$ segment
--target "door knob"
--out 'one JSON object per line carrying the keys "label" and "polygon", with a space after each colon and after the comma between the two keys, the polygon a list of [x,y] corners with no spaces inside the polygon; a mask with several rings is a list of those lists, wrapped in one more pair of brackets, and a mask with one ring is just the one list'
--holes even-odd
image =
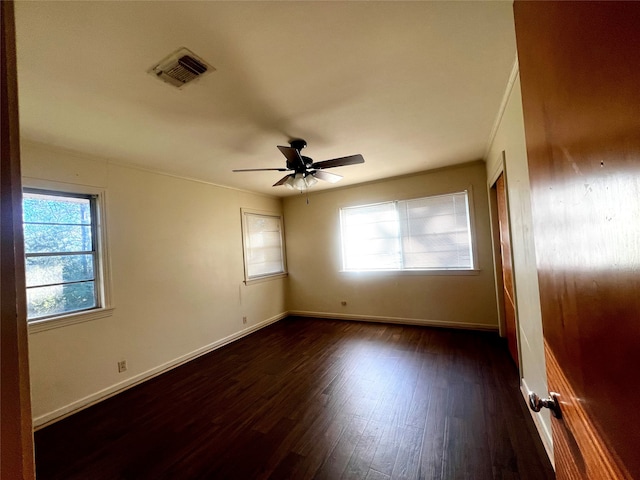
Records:
{"label": "door knob", "polygon": [[530,391],[529,396],[529,405],[531,409],[535,412],[539,412],[543,407],[551,410],[552,415],[556,418],[561,419],[562,415],[558,399],[560,395],[554,392],[550,392],[549,397],[544,399],[540,398],[536,393]]}

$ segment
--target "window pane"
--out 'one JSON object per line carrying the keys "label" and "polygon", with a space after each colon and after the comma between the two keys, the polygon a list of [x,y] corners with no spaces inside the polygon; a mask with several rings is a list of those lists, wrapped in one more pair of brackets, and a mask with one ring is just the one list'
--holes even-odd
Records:
{"label": "window pane", "polygon": [[404,266],[408,269],[467,269],[472,268],[471,259],[471,241],[469,227],[466,192],[418,199],[398,203],[403,233]]}
{"label": "window pane", "polygon": [[397,215],[394,203],[384,203],[363,207],[349,208],[341,210],[342,218],[343,262],[343,267],[348,270],[389,269],[396,269],[401,268],[401,255]]}
{"label": "window pane", "polygon": [[83,255],[50,256],[28,257],[26,260],[26,281],[27,287],[38,286],[57,283],[74,282],[94,279],[94,274],[93,255],[87,254]]}
{"label": "window pane", "polygon": [[94,218],[95,197],[61,193],[30,190],[23,193],[23,208],[25,251],[25,267],[28,305],[27,314],[28,319],[47,317],[99,307],[96,286],[96,246],[93,237],[94,232],[92,223]]}
{"label": "window pane", "polygon": [[24,222],[70,224],[91,224],[90,199],[86,198],[63,197],[56,195],[25,192],[23,195],[23,212]]}
{"label": "window pane", "polygon": [[69,252],[92,251],[92,230],[90,225],[85,226],[75,225],[57,225],[35,224],[24,224],[25,252],[30,253]]}
{"label": "window pane", "polygon": [[88,309],[96,307],[95,283],[91,281],[79,283],[44,287],[27,288],[27,314],[29,319],[33,319],[42,317],[68,313],[75,311]]}

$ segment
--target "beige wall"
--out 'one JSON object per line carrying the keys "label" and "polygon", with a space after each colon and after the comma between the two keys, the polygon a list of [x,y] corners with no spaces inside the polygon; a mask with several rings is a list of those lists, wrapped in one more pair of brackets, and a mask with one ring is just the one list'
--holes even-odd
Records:
{"label": "beige wall", "polygon": [[[487,157],[487,175],[490,186],[504,169],[506,182],[511,233],[513,264],[519,337],[520,365],[523,389],[537,392],[542,397],[547,391],[541,315],[534,243],[533,239],[529,181],[521,97],[519,77],[516,76],[511,90],[507,92],[507,103]],[[550,421],[550,414],[546,410],[533,416],[548,453],[552,456]],[[503,151],[505,160],[503,165]]]}
{"label": "beige wall", "polygon": [[[492,260],[485,166],[482,161],[469,164],[380,182],[310,194],[308,205],[303,194],[284,199],[284,213],[289,267],[288,304],[290,311],[303,314],[356,319],[360,318],[487,329],[497,328],[497,317]],[[366,204],[390,200],[413,198],[464,190],[472,186],[477,252],[479,272],[475,275],[428,275],[377,273],[341,273],[341,259],[339,209],[345,206]],[[342,306],[341,301],[346,301],[348,305]]]}
{"label": "beige wall", "polygon": [[[113,314],[108,317],[45,331],[31,332],[29,337],[33,411],[36,424],[41,424],[92,402],[255,328],[280,318],[286,313],[285,294],[285,278],[244,286],[240,213],[242,207],[281,213],[281,200],[273,198],[121,166],[99,158],[92,158],[32,143],[25,143],[22,148],[23,174],[26,186],[32,178],[106,188],[107,198],[107,231],[111,263]],[[127,359],[128,372],[117,373],[117,361]],[[242,316],[248,316],[248,324],[242,324]]]}

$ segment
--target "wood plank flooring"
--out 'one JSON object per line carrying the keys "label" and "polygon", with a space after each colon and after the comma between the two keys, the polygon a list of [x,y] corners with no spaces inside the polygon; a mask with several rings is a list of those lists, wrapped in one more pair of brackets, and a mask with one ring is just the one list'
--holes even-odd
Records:
{"label": "wood plank flooring", "polygon": [[328,479],[550,479],[555,477],[519,393],[517,373],[502,340],[495,334],[406,326],[296,318],[288,318],[45,428],[35,433],[37,474],[39,479]]}

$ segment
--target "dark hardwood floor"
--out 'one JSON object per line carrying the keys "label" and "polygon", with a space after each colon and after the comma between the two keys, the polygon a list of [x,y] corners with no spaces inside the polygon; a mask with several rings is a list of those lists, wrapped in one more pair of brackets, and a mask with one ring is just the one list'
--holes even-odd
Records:
{"label": "dark hardwood floor", "polygon": [[494,334],[418,327],[296,318],[288,318],[36,432],[36,460],[38,479],[356,479],[552,479],[554,474],[519,393],[517,373],[503,341]]}

